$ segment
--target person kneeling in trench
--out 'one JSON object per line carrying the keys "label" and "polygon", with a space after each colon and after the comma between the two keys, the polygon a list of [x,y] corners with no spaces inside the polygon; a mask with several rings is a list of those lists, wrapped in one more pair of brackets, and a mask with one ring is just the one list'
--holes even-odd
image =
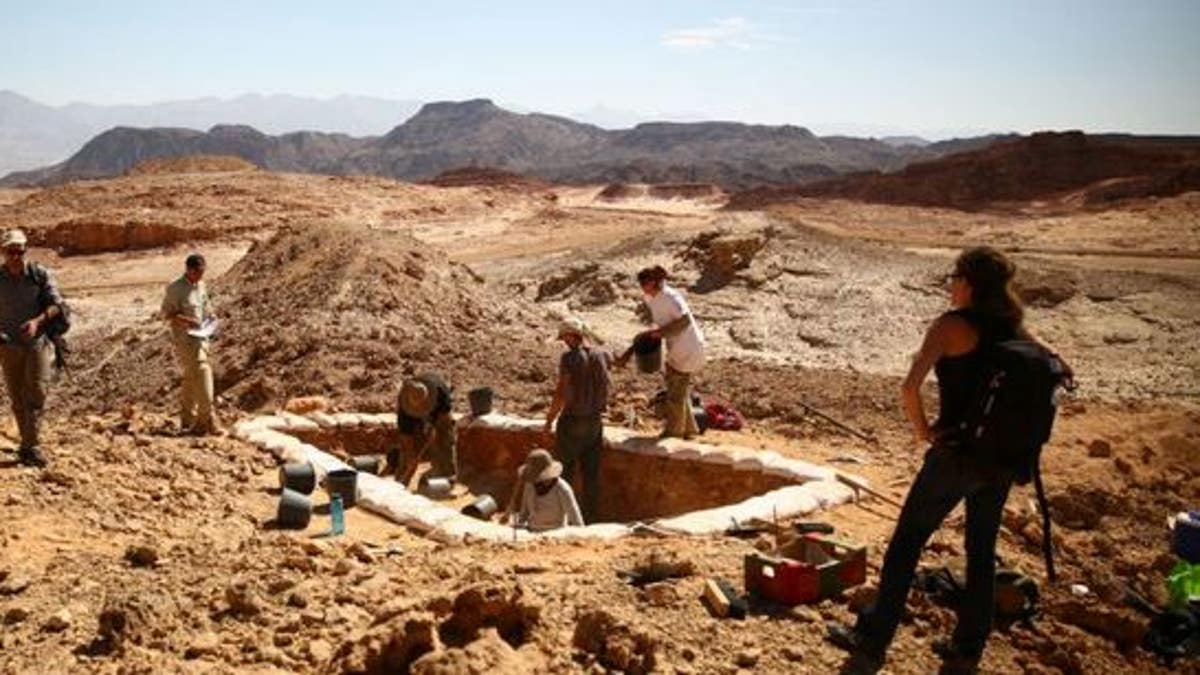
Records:
{"label": "person kneeling in trench", "polygon": [[534,449],[527,457],[526,462],[518,469],[518,480],[507,510],[511,513],[514,504],[519,504],[519,510],[513,516],[515,525],[536,532],[546,531],[568,526],[584,526],[583,520],[574,494],[569,484],[561,478],[563,467],[561,463],[553,459],[548,450]]}
{"label": "person kneeling in trench", "polygon": [[451,389],[440,376],[429,373],[404,380],[398,395],[397,412],[397,425],[408,461],[403,465],[400,460],[400,448],[394,449],[388,456],[389,469],[394,472],[396,479],[408,486],[425,456],[429,454],[432,466],[425,478],[446,478],[454,481],[457,476],[456,434],[452,411]]}

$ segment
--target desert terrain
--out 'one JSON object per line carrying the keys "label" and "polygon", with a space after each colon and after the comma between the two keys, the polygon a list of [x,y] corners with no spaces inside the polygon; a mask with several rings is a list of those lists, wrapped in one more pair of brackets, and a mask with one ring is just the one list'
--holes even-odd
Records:
{"label": "desert terrain", "polygon": [[[1013,250],[1032,327],[1071,361],[1081,387],[1064,405],[1044,462],[1061,580],[1046,582],[1030,489],[1013,489],[998,549],[1005,564],[1026,571],[1042,586],[1042,615],[994,635],[981,666],[988,673],[1170,672],[1139,644],[1149,620],[1125,604],[1126,587],[1162,607],[1171,564],[1165,518],[1200,501],[1200,193],[1127,200],[1105,209],[1027,206],[973,211],[810,198],[728,211],[720,189],[623,189],[514,181],[495,176],[443,186],[364,178],[273,173],[223,161],[159,166],[120,178],[0,192],[0,227],[23,227],[37,246],[30,255],[54,269],[76,313],[70,369],[53,387],[45,423],[47,470],[19,467],[6,403],[0,478],[0,672],[478,673],[648,671],[665,673],[836,672],[845,654],[823,642],[825,619],[845,620],[869,596],[897,509],[874,497],[814,515],[868,548],[868,585],[841,598],[791,609],[754,604],[745,621],[713,619],[698,600],[704,578],[719,575],[741,588],[742,557],[761,540],[669,537],[593,542],[446,546],[354,508],[342,538],[313,538],[329,521],[318,516],[307,533],[274,530],[278,466],[270,455],[232,438],[182,438],[173,433],[177,367],[156,307],[191,249],[207,253],[211,289],[226,331],[214,347],[219,412],[225,424],[280,408],[296,396],[324,396],[335,411],[389,412],[402,376],[434,368],[448,375],[464,412],[466,390],[491,385],[505,412],[538,418],[550,401],[559,349],[553,339],[558,317],[581,315],[618,350],[644,325],[634,273],[646,264],[664,264],[687,294],[711,347],[697,391],[743,411],[748,428],[707,437],[849,469],[901,500],[924,450],[912,441],[898,403],[899,382],[928,322],[947,306],[942,280],[960,247],[983,242]],[[885,669],[889,674],[936,672],[932,641],[950,632],[953,614],[915,593]],[[628,370],[618,373],[608,423],[656,432],[650,401],[661,382]],[[616,575],[653,558],[689,561],[695,573],[641,592]],[[964,563],[961,509],[928,546],[922,563],[957,566]],[[875,439],[866,442],[811,412],[814,408]],[[1176,664],[1175,672],[1200,672],[1195,661]]]}

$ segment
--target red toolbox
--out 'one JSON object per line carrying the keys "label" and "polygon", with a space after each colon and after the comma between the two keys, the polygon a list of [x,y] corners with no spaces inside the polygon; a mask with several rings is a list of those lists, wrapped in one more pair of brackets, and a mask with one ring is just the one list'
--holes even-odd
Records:
{"label": "red toolbox", "polygon": [[810,534],[794,539],[782,548],[779,555],[768,555],[757,551],[744,558],[744,583],[747,591],[761,598],[787,605],[810,603],[838,594],[865,581],[866,573],[866,551],[864,547],[816,534]]}

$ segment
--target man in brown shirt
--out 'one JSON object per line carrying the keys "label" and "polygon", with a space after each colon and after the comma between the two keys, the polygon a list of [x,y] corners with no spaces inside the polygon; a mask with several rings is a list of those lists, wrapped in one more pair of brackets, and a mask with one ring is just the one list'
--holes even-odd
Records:
{"label": "man in brown shirt", "polygon": [[572,482],[576,465],[582,468],[583,490],[582,509],[585,522],[595,522],[599,488],[599,467],[603,436],[603,414],[607,406],[610,383],[609,371],[613,359],[608,352],[588,346],[586,340],[600,341],[581,320],[573,318],[563,321],[558,335],[567,347],[560,359],[558,386],[547,416],[545,430],[548,434],[555,423],[556,453],[563,463],[563,481]]}
{"label": "man in brown shirt", "polygon": [[63,298],[54,280],[47,269],[25,259],[27,240],[22,230],[10,230],[4,235],[3,244],[5,258],[3,270],[0,275],[0,358],[11,405],[20,433],[19,461],[25,465],[43,467],[46,460],[39,446],[40,419],[50,378],[54,349],[45,332],[46,324],[62,313]]}

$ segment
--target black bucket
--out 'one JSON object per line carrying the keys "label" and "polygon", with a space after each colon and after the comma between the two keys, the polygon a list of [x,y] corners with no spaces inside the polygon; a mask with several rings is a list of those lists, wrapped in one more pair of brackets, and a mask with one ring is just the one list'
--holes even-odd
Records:
{"label": "black bucket", "polygon": [[709,427],[709,417],[707,411],[701,407],[693,407],[692,411],[699,433],[704,434]]}
{"label": "black bucket", "polygon": [[350,457],[350,465],[357,471],[373,475],[379,474],[383,464],[383,458],[379,455],[363,455]]}
{"label": "black bucket", "polygon": [[357,488],[357,471],[350,469],[338,469],[327,473],[325,480],[325,488],[331,497],[335,494],[341,495],[343,506],[348,509],[355,504]]}
{"label": "black bucket", "polygon": [[481,496],[472,503],[463,508],[461,514],[478,519],[487,521],[497,511],[498,506],[494,498],[490,495],[484,495]]}
{"label": "black bucket", "polygon": [[312,500],[307,496],[297,491],[285,488],[281,493],[276,520],[278,527],[285,529],[305,529],[309,524],[313,509]]}
{"label": "black bucket", "polygon": [[633,342],[633,349],[639,371],[649,374],[661,372],[663,355],[662,350],[662,340],[648,335],[641,335]]}
{"label": "black bucket", "polygon": [[279,473],[280,487],[286,490],[291,490],[306,495],[312,493],[316,485],[316,476],[313,466],[307,462],[284,463],[280,468]]}
{"label": "black bucket", "polygon": [[494,394],[493,390],[489,387],[479,387],[468,392],[468,400],[472,416],[478,417],[489,414],[493,410]]}

